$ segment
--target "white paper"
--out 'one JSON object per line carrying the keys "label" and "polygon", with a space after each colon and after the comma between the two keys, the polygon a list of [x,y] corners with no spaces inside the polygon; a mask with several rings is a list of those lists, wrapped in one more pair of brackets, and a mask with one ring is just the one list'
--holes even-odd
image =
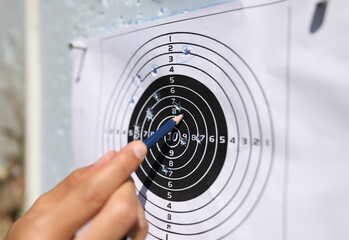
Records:
{"label": "white paper", "polygon": [[[343,181],[332,180],[332,185],[320,178],[321,186],[308,179],[307,174],[319,173],[326,170],[327,160],[308,152],[317,151],[319,145],[327,155],[334,156],[328,144],[337,138],[349,142],[341,132],[341,124],[330,133],[315,133],[310,131],[321,128],[325,132],[330,131],[324,125],[331,119],[342,122],[348,115],[348,98],[345,94],[340,105],[334,96],[324,99],[322,104],[333,104],[332,117],[323,116],[322,109],[314,100],[322,90],[305,92],[304,88],[310,90],[324,86],[338,89],[342,83],[348,90],[348,83],[342,82],[343,76],[348,76],[348,70],[338,67],[338,80],[331,83],[324,78],[322,82],[308,82],[316,76],[327,74],[328,70],[315,67],[323,63],[314,57],[322,39],[308,31],[315,6],[314,2],[306,4],[287,1],[238,1],[232,3],[201,10],[147,23],[122,31],[91,39],[74,41],[73,108],[73,128],[75,163],[79,167],[92,163],[108,150],[118,150],[127,143],[129,133],[135,134],[136,128],[129,129],[130,121],[136,107],[148,87],[158,79],[177,74],[188,76],[201,82],[214,94],[223,110],[227,126],[227,136],[205,135],[203,142],[207,144],[213,139],[216,149],[227,141],[227,154],[222,169],[208,189],[198,196],[182,201],[171,201],[181,190],[172,189],[171,178],[160,171],[161,178],[168,180],[167,197],[161,197],[144,187],[136,174],[133,175],[140,198],[144,205],[149,226],[148,239],[287,239],[330,239],[348,236],[348,231],[341,227],[331,227],[331,222],[319,216],[317,211],[312,209],[315,196],[328,193],[333,186],[343,186]],[[339,64],[349,63],[340,53],[335,53],[330,60]],[[313,127],[305,125],[314,119],[309,114],[323,117]],[[340,166],[348,167],[348,163],[338,159],[334,169]],[[334,195],[348,199],[348,193],[342,194],[335,191]],[[336,153],[345,155],[345,150],[336,147]],[[198,90],[192,89],[194,93],[185,95],[190,100]],[[219,129],[223,122],[214,122],[215,127]],[[315,39],[306,47],[307,38]],[[322,37],[327,41],[330,37],[328,33]],[[172,97],[179,87],[174,87]],[[187,186],[195,189],[195,183]],[[342,209],[343,203],[334,209]],[[341,221],[349,218],[341,215]],[[330,138],[325,141],[322,134]],[[318,228],[324,224],[326,230]],[[194,137],[191,144],[198,140]],[[316,160],[322,160],[322,166]],[[217,111],[212,105],[212,112]],[[171,210],[167,207],[171,202]],[[304,74],[309,77],[297,76]],[[147,105],[141,111],[146,111]]]}

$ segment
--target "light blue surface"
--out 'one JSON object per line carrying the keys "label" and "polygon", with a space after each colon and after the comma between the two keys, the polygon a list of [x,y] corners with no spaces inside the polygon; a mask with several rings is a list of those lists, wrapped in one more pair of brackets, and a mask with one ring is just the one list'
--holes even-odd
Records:
{"label": "light blue surface", "polygon": [[73,39],[96,36],[143,22],[197,9],[228,2],[227,0],[203,0],[199,1],[189,0],[155,0],[151,1],[139,0],[97,0],[93,1],[73,0],[47,0],[40,3],[40,27],[41,57],[42,63],[41,68],[43,100],[42,107],[42,119],[43,125],[42,134],[42,158],[41,193],[49,190],[73,170],[71,130],[71,111],[70,107],[72,62],[71,55],[68,45]]}
{"label": "light blue surface", "polygon": [[23,142],[24,134],[24,58],[24,13],[23,0],[0,0],[0,179],[5,177],[10,165],[17,161],[22,160],[24,148]]}

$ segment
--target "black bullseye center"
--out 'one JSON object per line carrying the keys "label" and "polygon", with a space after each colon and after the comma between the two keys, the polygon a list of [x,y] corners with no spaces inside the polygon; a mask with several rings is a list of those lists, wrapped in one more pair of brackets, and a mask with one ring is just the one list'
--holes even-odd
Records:
{"label": "black bullseye center", "polygon": [[166,145],[171,148],[178,146],[180,138],[181,133],[180,132],[178,129],[178,128],[175,127],[174,129],[169,132],[169,133],[164,136],[164,140]]}
{"label": "black bullseye center", "polygon": [[[186,201],[197,197],[209,189],[221,172],[226,157],[227,147],[227,142],[220,139],[227,139],[227,125],[223,111],[215,95],[204,84],[193,78],[183,75],[167,75],[159,78],[150,84],[141,96],[134,109],[129,126],[130,132],[136,132],[134,126],[143,126],[139,130],[142,137],[147,138],[174,116],[184,113],[183,121],[167,134],[155,145],[149,151],[144,162],[136,172],[137,177],[143,182],[144,186],[156,195],[164,199],[172,201]],[[128,136],[128,142],[133,141],[138,136]],[[149,109],[151,109],[153,118],[149,119]],[[155,92],[157,96],[153,97]]]}

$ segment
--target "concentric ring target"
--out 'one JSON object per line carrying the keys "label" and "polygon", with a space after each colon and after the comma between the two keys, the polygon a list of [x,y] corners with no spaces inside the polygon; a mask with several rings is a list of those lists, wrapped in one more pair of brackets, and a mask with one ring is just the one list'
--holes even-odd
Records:
{"label": "concentric ring target", "polygon": [[[152,83],[143,94],[133,112],[129,127],[129,141],[138,140],[144,140],[165,123],[164,119],[168,119],[183,112],[187,121],[180,124],[159,142],[155,148],[151,148],[141,168],[136,171],[138,177],[148,189],[158,196],[166,200],[177,201],[186,201],[197,197],[207,190],[215,180],[221,171],[226,156],[227,142],[227,128],[223,111],[213,93],[205,86],[198,81],[183,75],[162,76]],[[189,128],[195,130],[190,134]],[[220,122],[219,128],[216,122]],[[154,116],[154,112],[159,113]],[[189,95],[191,100],[187,99]],[[168,95],[164,98],[160,97]]]}
{"label": "concentric ring target", "polygon": [[154,37],[139,47],[127,64],[110,98],[102,123],[104,131],[102,142],[103,151],[118,149],[134,140],[144,140],[151,135],[168,120],[182,112],[184,116],[181,123],[150,149],[144,161],[133,176],[140,197],[145,209],[150,228],[148,233],[155,239],[219,239],[236,230],[252,212],[265,188],[272,165],[274,144],[272,122],[266,96],[256,77],[243,58],[226,45],[213,38],[199,34],[184,32],[173,32]]}

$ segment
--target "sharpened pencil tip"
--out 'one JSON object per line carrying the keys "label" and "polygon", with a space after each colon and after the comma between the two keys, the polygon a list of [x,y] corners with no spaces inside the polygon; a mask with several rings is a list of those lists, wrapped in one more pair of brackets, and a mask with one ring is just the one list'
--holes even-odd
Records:
{"label": "sharpened pencil tip", "polygon": [[177,124],[180,122],[183,117],[184,114],[183,113],[173,118],[172,121],[173,119],[176,123]]}

